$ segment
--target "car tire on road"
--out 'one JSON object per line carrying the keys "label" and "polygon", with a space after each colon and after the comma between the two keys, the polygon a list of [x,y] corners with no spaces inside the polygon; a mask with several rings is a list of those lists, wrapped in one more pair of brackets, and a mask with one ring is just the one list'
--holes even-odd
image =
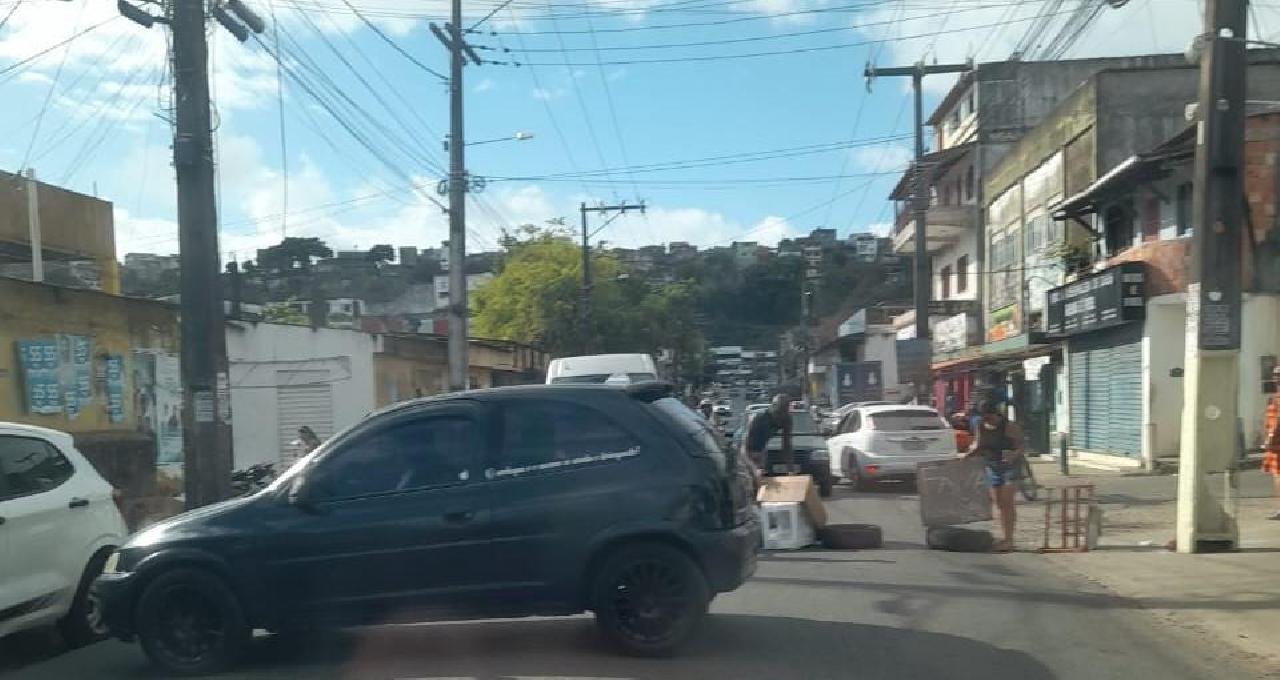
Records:
{"label": "car tire on road", "polygon": [[878,526],[866,524],[836,524],[819,527],[816,531],[817,537],[823,546],[830,549],[859,549],[878,548],[883,545],[882,529]]}
{"label": "car tire on road", "polygon": [[599,628],[610,643],[627,654],[647,657],[671,655],[689,638],[706,612],[711,596],[706,580],[699,567],[680,550],[664,544],[647,542],[624,545],[607,556],[592,578],[590,602]]}
{"label": "car tire on road", "polygon": [[937,549],[955,552],[989,552],[994,544],[994,539],[990,531],[966,529],[959,527],[941,526],[939,527],[928,527],[926,531],[926,543],[930,549]]}
{"label": "car tire on road", "polygon": [[159,575],[147,585],[138,601],[135,617],[138,638],[147,656],[165,672],[176,675],[199,675],[219,672],[233,665],[246,648],[252,633],[246,622],[240,605],[234,594],[220,578],[204,570],[188,568],[179,568]]}
{"label": "car tire on road", "polygon": [[103,639],[107,636],[107,631],[101,617],[100,603],[92,592],[91,586],[95,578],[100,575],[111,551],[107,550],[94,555],[86,566],[74,596],[71,607],[67,614],[57,622],[59,631],[69,648],[79,648]]}

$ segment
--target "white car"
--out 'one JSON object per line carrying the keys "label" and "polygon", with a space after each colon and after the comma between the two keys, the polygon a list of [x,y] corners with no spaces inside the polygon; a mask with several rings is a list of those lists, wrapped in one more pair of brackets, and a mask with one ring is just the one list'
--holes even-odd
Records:
{"label": "white car", "polygon": [[955,458],[956,453],[954,432],[933,407],[911,405],[870,405],[856,407],[846,413],[827,443],[831,476],[844,480],[858,488],[866,488],[878,481],[914,481],[918,463]]}
{"label": "white car", "polygon": [[70,646],[79,646],[104,637],[105,631],[95,599],[89,588],[114,549],[123,543],[128,531],[115,504],[112,488],[74,446],[72,437],[64,432],[28,425],[0,422],[0,637],[22,630],[56,623]]}

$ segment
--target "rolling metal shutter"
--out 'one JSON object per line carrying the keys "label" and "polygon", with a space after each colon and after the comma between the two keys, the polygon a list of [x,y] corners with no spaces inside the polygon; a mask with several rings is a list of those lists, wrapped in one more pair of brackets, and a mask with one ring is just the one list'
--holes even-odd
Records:
{"label": "rolling metal shutter", "polygon": [[290,460],[295,453],[291,443],[298,438],[298,429],[304,425],[310,426],[322,441],[333,435],[333,418],[332,387],[329,383],[330,375],[328,371],[307,370],[303,371],[279,371],[277,385],[278,436],[282,462]]}
{"label": "rolling metal shutter", "polygon": [[1142,351],[1141,324],[1130,324],[1117,329],[1090,334],[1069,340],[1070,366],[1070,420],[1072,448],[1132,457],[1140,456],[1141,449]]}

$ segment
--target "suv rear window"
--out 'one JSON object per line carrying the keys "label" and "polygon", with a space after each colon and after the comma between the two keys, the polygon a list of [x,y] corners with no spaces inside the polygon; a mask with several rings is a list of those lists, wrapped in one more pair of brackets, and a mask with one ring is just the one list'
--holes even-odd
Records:
{"label": "suv rear window", "polygon": [[654,401],[651,405],[668,422],[675,426],[680,433],[689,437],[694,443],[698,452],[715,460],[721,469],[725,469],[726,455],[718,438],[704,418],[675,397],[665,397]]}
{"label": "suv rear window", "polygon": [[869,415],[870,429],[888,431],[904,431],[948,429],[947,425],[936,413],[916,410],[893,410],[877,412]]}
{"label": "suv rear window", "polygon": [[621,376],[625,376],[630,383],[642,382],[655,380],[656,376],[651,373],[626,373],[624,374],[603,373],[599,374],[589,374],[570,376],[563,376],[552,379],[552,384],[605,384],[612,376],[620,376],[614,380],[620,380]]}

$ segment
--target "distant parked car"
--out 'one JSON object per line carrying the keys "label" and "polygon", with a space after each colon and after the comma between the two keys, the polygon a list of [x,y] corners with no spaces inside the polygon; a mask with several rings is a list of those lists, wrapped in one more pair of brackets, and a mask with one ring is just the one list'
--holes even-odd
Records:
{"label": "distant parked car", "polygon": [[839,424],[848,413],[854,409],[864,406],[883,405],[888,405],[893,403],[886,401],[866,401],[864,402],[854,402],[840,406],[832,411],[820,420],[820,431],[823,435],[828,437],[834,434]]}
{"label": "distant parked car", "polygon": [[753,573],[761,540],[748,471],[726,452],[703,418],[680,402],[667,384],[651,383],[621,387],[598,385],[525,386],[462,392],[389,406],[333,437],[259,493],[183,514],[142,532],[116,552],[95,585],[113,636],[136,639],[164,675],[209,673],[230,666],[244,650],[254,629],[283,630],[357,623],[575,614],[590,609],[606,638],[628,654],[661,655],[672,651],[692,634],[715,594],[736,589]]}
{"label": "distant parked car", "polygon": [[546,384],[580,383],[585,384],[626,384],[657,380],[657,368],[652,356],[648,354],[635,353],[633,354],[608,354],[558,358],[551,360],[547,369]]}
{"label": "distant parked car", "polygon": [[915,481],[918,463],[954,458],[956,454],[956,439],[953,429],[933,408],[913,405],[875,405],[854,407],[843,418],[834,435],[827,440],[831,476],[844,480],[858,488],[866,488],[879,481]]}
{"label": "distant parked car", "polygon": [[55,623],[70,647],[86,644],[105,636],[98,602],[90,591],[91,582],[99,574],[112,551],[123,542],[128,532],[113,498],[113,490],[76,448],[70,434],[28,425],[0,422],[0,636]]}

